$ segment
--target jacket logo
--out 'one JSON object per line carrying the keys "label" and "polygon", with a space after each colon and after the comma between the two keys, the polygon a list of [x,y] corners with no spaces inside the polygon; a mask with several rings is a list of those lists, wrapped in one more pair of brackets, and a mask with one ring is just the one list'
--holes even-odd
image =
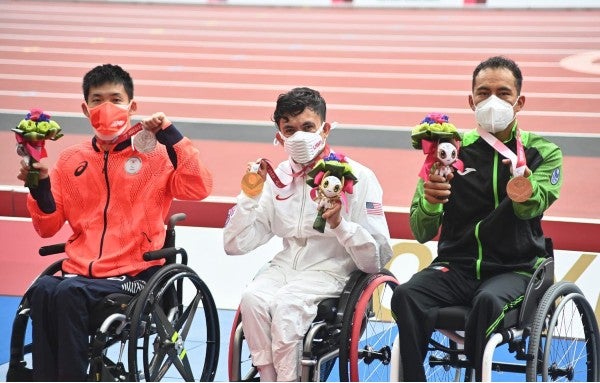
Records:
{"label": "jacket logo", "polygon": [[77,177],[81,175],[86,169],[88,165],[88,163],[87,161],[83,161],[83,163],[82,161],[76,169],[75,168],[74,175]]}
{"label": "jacket logo", "polygon": [[275,198],[279,201],[283,201],[289,199],[293,194],[293,193],[287,196],[283,197],[278,194],[277,194]]}
{"label": "jacket logo", "polygon": [[477,169],[468,167],[463,170],[464,171],[458,170],[457,169],[457,173],[462,176],[466,175],[472,172],[476,172],[476,170]]}

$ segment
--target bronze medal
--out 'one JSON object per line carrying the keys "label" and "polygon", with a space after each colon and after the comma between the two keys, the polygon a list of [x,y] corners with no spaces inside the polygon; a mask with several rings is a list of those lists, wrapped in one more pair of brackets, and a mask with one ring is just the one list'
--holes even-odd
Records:
{"label": "bronze medal", "polygon": [[258,173],[254,172],[247,172],[243,177],[241,182],[241,186],[242,190],[246,195],[250,197],[254,197],[261,193],[263,188],[264,183],[264,179]]}
{"label": "bronze medal", "polygon": [[507,193],[509,197],[512,201],[520,203],[528,200],[531,196],[533,192],[533,188],[530,180],[523,176],[518,176],[510,179],[507,185]]}
{"label": "bronze medal", "polygon": [[147,153],[151,151],[156,147],[157,141],[155,135],[151,132],[147,130],[143,129],[133,136],[132,141],[132,145],[134,149],[141,153]]}

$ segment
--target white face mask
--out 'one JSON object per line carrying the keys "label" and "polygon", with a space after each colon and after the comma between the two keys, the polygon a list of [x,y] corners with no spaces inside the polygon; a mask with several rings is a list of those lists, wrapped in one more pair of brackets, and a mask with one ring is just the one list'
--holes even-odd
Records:
{"label": "white face mask", "polygon": [[293,135],[287,138],[280,136],[284,142],[284,147],[286,151],[296,163],[303,164],[308,164],[322,151],[325,145],[325,139],[320,135],[325,124],[324,121],[320,128],[315,132],[296,131]]}
{"label": "white face mask", "polygon": [[480,102],[476,106],[475,112],[477,123],[485,130],[493,134],[502,131],[514,120],[515,114],[513,108],[517,104],[518,100],[512,105],[492,94],[490,97]]}

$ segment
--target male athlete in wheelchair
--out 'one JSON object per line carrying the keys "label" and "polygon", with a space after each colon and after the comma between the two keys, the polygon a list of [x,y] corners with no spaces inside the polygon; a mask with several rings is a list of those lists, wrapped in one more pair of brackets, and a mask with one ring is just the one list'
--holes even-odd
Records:
{"label": "male athlete in wheelchair", "polygon": [[[399,284],[396,279],[386,268],[378,272],[368,273],[357,270],[352,273],[339,298],[328,298],[318,303],[317,314],[302,341],[299,372],[299,381],[388,381],[391,375],[392,346],[397,333],[397,328],[390,311],[390,301],[394,288]],[[241,314],[239,308],[235,316],[230,336],[228,369],[230,381],[256,381],[259,377],[259,371],[252,361],[249,348],[245,338]]]}
{"label": "male athlete in wheelchair", "polygon": [[[159,258],[144,258],[144,254],[158,250],[165,244],[165,221],[173,199],[199,200],[208,196],[212,188],[212,176],[200,160],[198,149],[174,127],[161,111],[132,127],[129,118],[138,108],[133,96],[133,82],[129,74],[117,65],[106,64],[95,67],[84,76],[82,85],[84,100],[80,107],[91,123],[94,133],[92,140],[66,148],[60,155],[50,175],[47,164],[22,160],[18,179],[25,180],[36,171],[39,175],[37,184],[31,184],[27,204],[36,231],[44,238],[54,236],[67,221],[73,232],[64,248],[67,258],[62,262],[60,275],[42,275],[33,284],[25,295],[27,314],[32,320],[32,338],[33,379],[47,381],[86,380],[88,371],[91,324],[97,319],[90,316],[99,303],[112,293],[135,295],[140,292],[146,302],[134,305],[143,323],[131,323],[132,339],[139,335],[146,339],[148,328],[139,328],[149,323],[142,318],[153,307],[169,307],[155,300],[159,297],[167,299],[173,280],[181,278],[179,273],[163,273],[165,280],[158,281],[156,276],[165,261]],[[163,337],[171,331],[167,322],[178,328],[184,317],[181,309],[174,319],[167,313],[168,318],[157,318],[166,325],[151,329]],[[174,332],[170,341],[180,353],[181,363],[187,363],[179,332]],[[163,371],[156,371],[154,375],[143,377],[150,380],[162,376]],[[149,284],[162,290],[149,292],[143,287]],[[132,378],[139,378],[138,371],[129,371]],[[144,353],[153,345],[144,343]],[[134,342],[130,342],[130,349],[135,350]],[[167,270],[172,270],[177,266],[169,265]],[[167,352],[172,359],[174,350]],[[112,302],[119,307],[120,300]]]}
{"label": "male athlete in wheelchair", "polygon": [[[318,313],[318,303],[325,299],[338,298],[353,271],[358,269],[368,273],[378,273],[391,257],[388,226],[382,208],[382,192],[379,182],[371,170],[359,163],[336,153],[326,143],[333,126],[326,121],[326,104],[319,92],[309,88],[296,88],[279,96],[273,116],[276,127],[276,142],[284,146],[289,158],[274,169],[266,159],[248,164],[247,172],[242,182],[242,190],[224,228],[224,247],[227,254],[245,254],[262,245],[275,236],[282,238],[283,249],[275,255],[267,267],[260,271],[242,294],[240,306],[245,337],[262,381],[293,381],[301,379],[300,356],[304,337]],[[321,205],[320,191],[308,183],[318,178],[330,180],[328,176],[335,177],[343,193]],[[320,165],[329,170],[320,175],[314,172]],[[320,207],[323,216],[318,217]]]}
{"label": "male athlete in wheelchair", "polygon": [[[586,300],[576,286],[561,284],[553,286],[552,249],[542,230],[542,215],[559,196],[562,180],[562,152],[556,145],[537,135],[521,130],[515,115],[524,107],[526,97],[521,94],[522,74],[516,63],[504,57],[492,57],[480,63],[473,72],[472,93],[467,100],[475,113],[478,127],[464,134],[458,155],[464,169],[444,175],[428,171],[419,181],[410,208],[410,222],[413,233],[419,242],[429,241],[439,233],[437,257],[430,266],[414,274],[411,279],[395,288],[391,306],[398,323],[401,370],[398,378],[407,381],[425,381],[430,370],[455,370],[465,367],[476,381],[490,378],[490,355],[499,343],[508,342],[511,336],[528,340],[528,351],[524,340],[510,345],[518,357],[527,360],[527,378],[536,380],[536,376],[572,379],[577,370],[564,363],[570,353],[566,350],[550,355],[549,351],[564,325],[555,323],[557,318],[567,317],[566,305],[579,314],[571,318],[580,324],[584,359],[583,379],[597,379],[597,324]],[[464,337],[450,339],[462,344],[460,354],[449,352],[439,358],[437,348],[445,352],[456,347],[429,341],[434,328],[464,331]]]}

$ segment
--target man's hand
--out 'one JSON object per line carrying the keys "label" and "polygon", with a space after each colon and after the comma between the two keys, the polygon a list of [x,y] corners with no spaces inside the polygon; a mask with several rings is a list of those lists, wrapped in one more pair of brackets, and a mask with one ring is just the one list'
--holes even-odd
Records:
{"label": "man's hand", "polygon": [[[502,162],[505,165],[509,166],[511,171],[511,173],[514,177],[515,175],[513,172],[512,163],[510,159],[503,159]],[[523,176],[527,178],[532,174],[531,170],[526,166],[525,167],[523,175]]]}
{"label": "man's hand", "polygon": [[336,199],[329,202],[331,207],[327,209],[323,212],[322,216],[326,221],[329,225],[331,229],[335,229],[341,222],[341,212],[342,204],[340,199]]}
{"label": "man's hand", "polygon": [[427,201],[432,204],[444,203],[448,202],[449,197],[451,194],[451,186],[449,182],[454,177],[454,173],[451,172],[444,177],[443,176],[434,174],[435,173],[430,174],[428,180],[424,184],[424,196]]}
{"label": "man's hand", "polygon": [[31,167],[39,171],[39,179],[44,179],[49,177],[49,170],[48,166],[44,163],[40,162],[34,162],[30,168],[28,162],[22,159],[20,163],[21,167],[17,176],[18,179],[22,181],[26,181]]}
{"label": "man's hand", "polygon": [[266,162],[259,158],[256,161],[247,163],[247,172],[251,172],[256,173],[262,177],[263,181],[266,181],[267,171],[267,166]]}
{"label": "man's hand", "polygon": [[160,130],[168,127],[171,123],[163,112],[158,112],[153,114],[150,118],[145,119],[141,121],[142,127],[147,130],[155,134]]}

